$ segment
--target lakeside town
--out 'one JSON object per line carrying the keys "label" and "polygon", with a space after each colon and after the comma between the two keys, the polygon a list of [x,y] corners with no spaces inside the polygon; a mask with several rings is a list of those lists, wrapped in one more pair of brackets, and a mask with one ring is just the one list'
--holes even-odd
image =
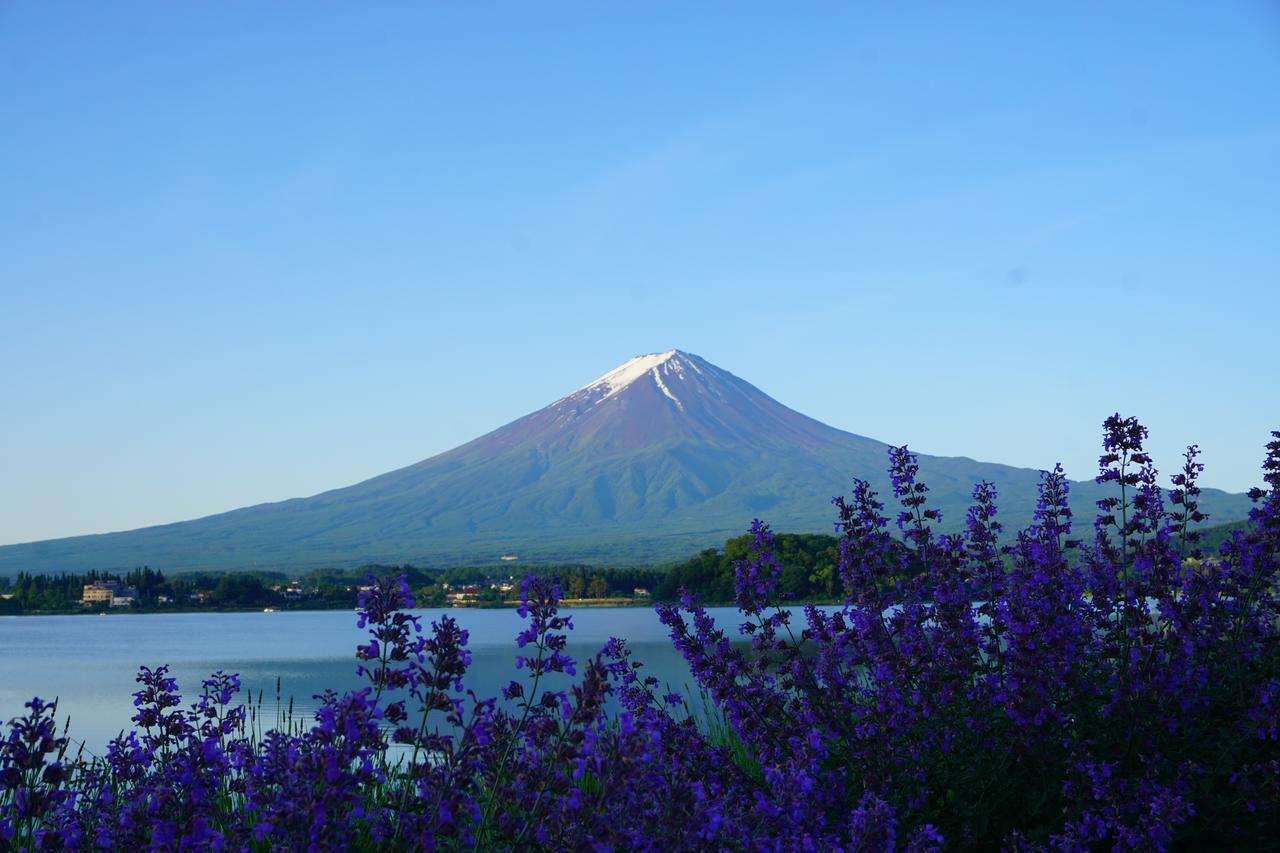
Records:
{"label": "lakeside town", "polygon": [[[287,610],[348,609],[356,606],[360,595],[371,590],[366,579],[371,572],[397,571],[405,575],[421,607],[515,607],[518,603],[518,577],[508,571],[480,569],[425,570],[412,566],[387,567],[373,566],[354,571],[322,570],[291,578],[272,573],[179,574],[171,577],[148,567],[120,575],[93,571],[84,575],[64,574],[55,576],[20,573],[15,580],[0,578],[0,615],[248,610],[280,611]],[[653,599],[652,589],[663,572],[649,569],[599,569],[583,567],[557,567],[543,570],[563,574],[567,603],[588,606],[646,604]]]}
{"label": "lakeside town", "polygon": [[[513,576],[500,580],[488,579],[482,584],[451,584],[444,581],[437,585],[444,598],[443,604],[452,607],[478,606],[482,604],[515,604],[517,584]],[[133,608],[143,603],[136,586],[129,586],[117,580],[100,580],[84,584],[81,602],[83,609],[122,608]],[[320,588],[295,580],[288,584],[276,584],[269,587],[271,592],[281,597],[285,603],[298,604],[327,601]],[[610,595],[606,584],[593,585],[586,593],[568,601],[622,603],[627,599]],[[185,604],[208,605],[217,603],[217,592],[199,591],[188,594]],[[154,603],[159,606],[184,604],[173,595],[158,593]],[[630,599],[647,601],[652,595],[645,587],[634,587]],[[346,587],[345,592],[359,594],[369,593],[373,587],[369,583]]]}

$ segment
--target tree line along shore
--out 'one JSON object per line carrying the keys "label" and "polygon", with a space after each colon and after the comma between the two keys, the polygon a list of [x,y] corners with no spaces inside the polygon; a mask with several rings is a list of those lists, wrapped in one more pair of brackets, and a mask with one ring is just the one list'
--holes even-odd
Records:
{"label": "tree line along shore", "polygon": [[[510,565],[437,568],[372,564],[352,569],[327,568],[292,574],[278,571],[188,572],[171,574],[146,566],[127,572],[90,571],[52,574],[19,573],[16,578],[0,577],[0,615],[35,615],[97,613],[352,609],[371,574],[404,573],[420,607],[513,607],[518,605],[517,578],[530,574],[560,577],[567,606],[624,606],[676,600],[683,587],[708,604],[730,604],[734,598],[734,563],[749,556],[751,537],[744,535],[729,539],[722,548],[708,548],[679,563],[665,567],[605,567],[574,564],[543,564],[514,568]],[[782,565],[778,592],[797,603],[839,600],[838,539],[829,535],[784,533],[776,536],[777,553]],[[1201,541],[1207,553],[1218,548],[1238,522],[1204,528]]]}

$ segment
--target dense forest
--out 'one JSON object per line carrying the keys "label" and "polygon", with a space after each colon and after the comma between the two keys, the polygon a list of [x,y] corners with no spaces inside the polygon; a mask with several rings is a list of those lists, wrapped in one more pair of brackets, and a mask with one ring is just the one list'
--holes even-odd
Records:
{"label": "dense forest", "polygon": [[[817,534],[784,534],[776,535],[776,553],[783,565],[778,588],[783,597],[795,600],[829,600],[837,598],[840,583],[835,570],[838,560],[838,540],[832,536]],[[677,600],[681,587],[696,594],[702,603],[728,603],[734,600],[735,578],[734,562],[747,557],[752,537],[745,534],[727,541],[722,549],[707,549],[666,572],[654,592],[655,598],[665,601]]]}
{"label": "dense forest", "polygon": [[0,614],[51,612],[70,612],[109,609],[105,603],[89,607],[82,605],[83,587],[94,582],[115,582],[133,591],[133,602],[125,609],[140,610],[171,609],[198,609],[221,610],[287,606],[304,602],[310,608],[355,606],[355,591],[350,581],[340,578],[306,578],[300,582],[275,573],[193,573],[168,577],[161,571],[143,567],[126,573],[115,573],[92,570],[83,574],[69,573],[46,575],[19,573],[16,579],[0,578]]}

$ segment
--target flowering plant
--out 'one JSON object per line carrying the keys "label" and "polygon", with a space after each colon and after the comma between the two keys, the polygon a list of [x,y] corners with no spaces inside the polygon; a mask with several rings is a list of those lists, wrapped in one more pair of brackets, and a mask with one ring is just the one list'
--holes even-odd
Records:
{"label": "flowering plant", "polygon": [[323,695],[313,723],[259,733],[238,703],[239,677],[216,672],[187,707],[165,666],[140,669],[134,730],[113,740],[101,759],[67,758],[67,739],[55,730],[56,705],[33,699],[0,741],[0,848],[257,849],[709,849],[1162,849],[1172,845],[1263,847],[1280,834],[1280,432],[1272,434],[1249,521],[1212,556],[1198,550],[1198,448],[1189,447],[1168,491],[1162,490],[1135,418],[1107,418],[1097,481],[1115,490],[1099,502],[1091,543],[1075,537],[1067,477],[1059,465],[1042,473],[1034,522],[1011,538],[1003,534],[992,484],[978,483],[962,529],[945,533],[908,447],[888,452],[895,512],[861,479],[836,504],[844,603],[836,608],[792,607],[778,592],[782,566],[769,525],[753,522],[750,554],[734,567],[740,625],[722,627],[690,593],[657,609],[708,703],[701,716],[684,695],[663,692],[620,638],[581,664],[566,652],[572,617],[560,614],[556,579],[529,577],[520,585],[517,675],[496,698],[466,690],[469,633],[445,614],[424,629],[404,578],[371,578],[358,617],[370,638],[356,649],[363,689]]}

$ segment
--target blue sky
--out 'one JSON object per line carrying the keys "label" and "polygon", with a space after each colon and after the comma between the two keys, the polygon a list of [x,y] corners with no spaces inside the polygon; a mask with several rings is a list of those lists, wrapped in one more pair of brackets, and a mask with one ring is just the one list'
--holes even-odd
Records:
{"label": "blue sky", "polygon": [[805,4],[600,4],[50,3],[0,2],[0,543],[137,527],[338,487],[441,452],[546,404],[637,353],[679,348],[698,353],[793,407],[840,428],[932,452],[1043,468],[1061,459],[1075,478],[1093,475],[1101,420],[1116,409],[1143,418],[1164,471],[1188,441],[1202,444],[1208,484],[1239,491],[1255,483],[1268,430],[1280,427],[1280,334],[1280,8],[1274,2],[1008,4]]}

